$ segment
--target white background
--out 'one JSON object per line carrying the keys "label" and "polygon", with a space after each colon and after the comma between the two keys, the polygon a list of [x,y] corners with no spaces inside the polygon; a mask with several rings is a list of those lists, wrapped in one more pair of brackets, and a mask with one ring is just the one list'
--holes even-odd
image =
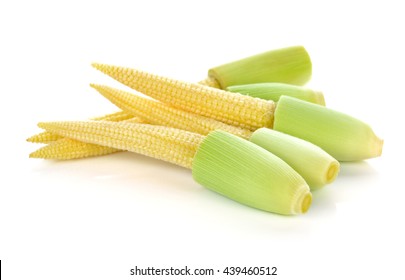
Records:
{"label": "white background", "polygon": [[[404,254],[404,182],[403,178],[404,140],[404,31],[405,21],[401,1],[244,1],[93,1],[1,1],[0,8],[1,170],[0,203],[0,255],[3,279],[161,279],[165,277],[135,278],[128,271],[135,266],[210,268],[221,270],[227,266],[278,266],[278,275],[270,279],[400,279],[403,274]],[[92,81],[120,87],[116,82],[91,68],[90,63],[94,61],[134,67],[189,81],[202,80],[210,67],[267,50],[297,44],[306,46],[313,60],[313,78],[309,85],[324,92],[328,106],[348,113],[368,122],[385,141],[384,152],[381,158],[343,165],[340,175],[334,183],[315,193],[312,207],[305,216],[287,217],[250,209],[202,188],[193,181],[189,170],[130,153],[119,153],[103,157],[65,162],[28,159],[28,154],[39,146],[24,142],[27,137],[40,131],[35,124],[40,121],[84,119],[117,110],[87,85]],[[204,279],[268,279],[264,277],[226,277],[218,275]]]}

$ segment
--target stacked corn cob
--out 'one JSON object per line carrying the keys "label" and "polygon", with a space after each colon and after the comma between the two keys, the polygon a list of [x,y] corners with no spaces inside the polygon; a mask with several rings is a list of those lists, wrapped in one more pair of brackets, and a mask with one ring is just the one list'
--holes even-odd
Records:
{"label": "stacked corn cob", "polygon": [[311,203],[311,191],[333,182],[339,171],[339,161],[361,160],[381,155],[383,141],[376,136],[368,125],[350,116],[326,108],[322,93],[301,87],[311,77],[311,62],[305,49],[301,47],[291,47],[265,53],[210,69],[208,78],[198,83],[187,83],[134,69],[94,63],[95,68],[124,84],[154,99],[150,100],[124,91],[101,85],[90,85],[123,111],[83,122],[51,122],[38,124],[46,131],[27,139],[32,142],[48,144],[33,153],[29,157],[53,159],[70,159],[101,155],[123,150],[139,153],[167,161],[191,169],[195,180],[205,187],[252,207],[280,214],[293,214],[306,213]]}

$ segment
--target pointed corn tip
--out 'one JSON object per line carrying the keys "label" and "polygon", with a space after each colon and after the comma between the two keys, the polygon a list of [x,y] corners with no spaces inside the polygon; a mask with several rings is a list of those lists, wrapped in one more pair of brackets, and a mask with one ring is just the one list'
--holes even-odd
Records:
{"label": "pointed corn tip", "polygon": [[88,85],[92,88],[97,90],[101,88],[102,86],[97,84],[91,83]]}
{"label": "pointed corn tip", "polygon": [[44,122],[40,122],[36,125],[40,128],[44,128],[45,125],[46,127],[46,123]]}
{"label": "pointed corn tip", "polygon": [[94,62],[90,64],[92,65],[91,66],[97,69],[99,69],[102,64]]}
{"label": "pointed corn tip", "polygon": [[107,64],[94,62],[90,64],[92,65],[91,66],[96,69],[104,73],[105,73],[105,71],[115,67],[115,66]]}
{"label": "pointed corn tip", "polygon": [[35,141],[35,137],[34,136],[30,136],[32,137],[26,138],[26,141],[31,143],[35,143],[34,139]]}
{"label": "pointed corn tip", "polygon": [[108,91],[113,89],[111,88],[110,88],[104,85],[92,84],[91,82],[90,87],[92,87],[94,89],[100,94],[108,99],[109,99],[110,91]]}
{"label": "pointed corn tip", "polygon": [[38,149],[37,151],[35,151],[29,154],[29,158],[42,158],[40,155],[40,153],[38,153]]}
{"label": "pointed corn tip", "polygon": [[37,125],[38,127],[43,129],[48,130],[51,128],[52,128],[52,126],[53,122],[39,122]]}

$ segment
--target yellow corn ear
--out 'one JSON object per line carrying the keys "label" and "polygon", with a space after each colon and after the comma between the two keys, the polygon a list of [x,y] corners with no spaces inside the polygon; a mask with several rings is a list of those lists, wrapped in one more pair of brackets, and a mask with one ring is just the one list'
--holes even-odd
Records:
{"label": "yellow corn ear", "polygon": [[124,111],[121,111],[113,113],[98,117],[91,118],[91,120],[99,121],[100,120],[116,122],[118,122],[134,118],[134,116]]}
{"label": "yellow corn ear", "polygon": [[[34,135],[30,137],[25,141],[29,142],[36,143],[48,144],[56,141],[63,138],[59,135],[46,131],[41,133]],[[120,111],[120,112],[113,113],[97,117],[91,118],[91,120],[98,120],[113,121],[117,122],[130,119],[135,117],[124,111]],[[135,121],[135,118],[134,121],[142,123],[145,122],[138,118],[137,117]]]}
{"label": "yellow corn ear", "polygon": [[95,156],[99,156],[109,154],[120,151],[120,150],[114,148],[92,144],[79,141],[67,138],[62,138],[45,146],[35,151],[28,156],[31,158],[56,159],[61,160],[68,160]]}
{"label": "yellow corn ear", "polygon": [[251,131],[230,125],[205,117],[171,107],[163,103],[141,97],[131,93],[105,86],[92,84],[91,86],[117,106],[122,109],[147,121],[148,123],[153,124],[177,128],[205,135],[214,130],[220,129],[244,138],[249,138],[251,135]]}
{"label": "yellow corn ear", "polygon": [[188,83],[156,75],[146,72],[134,69],[103,64],[93,63],[95,68],[124,84],[155,99],[159,100],[174,107],[187,111],[224,122],[228,124],[252,130],[262,127],[271,127],[272,123],[275,106],[273,101],[269,101],[229,92],[194,83]]}
{"label": "yellow corn ear", "polygon": [[[121,151],[121,150],[105,146],[83,142],[71,139],[46,131],[43,134],[47,133],[61,138],[35,151],[28,156],[31,158],[38,158],[49,159],[66,160],[77,159],[89,157],[105,155]],[[134,123],[145,123],[140,119],[136,117],[127,120],[123,120],[123,122]],[[110,118],[114,120],[114,117]]]}
{"label": "yellow corn ear", "polygon": [[48,144],[54,142],[58,140],[63,139],[63,137],[59,135],[46,131],[39,133],[32,136],[26,139],[27,142],[35,143]]}
{"label": "yellow corn ear", "polygon": [[187,168],[191,168],[193,159],[199,145],[203,139],[202,135],[173,128],[143,124],[118,122],[96,121],[77,121],[75,122],[57,122],[39,123],[38,126],[51,132],[80,141],[134,152],[149,156],[176,164]]}

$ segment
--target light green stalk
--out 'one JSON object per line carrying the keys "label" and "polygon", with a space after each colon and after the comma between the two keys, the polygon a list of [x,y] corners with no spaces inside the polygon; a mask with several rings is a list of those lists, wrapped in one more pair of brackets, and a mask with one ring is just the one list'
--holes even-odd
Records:
{"label": "light green stalk", "polygon": [[300,86],[286,84],[280,83],[258,83],[256,84],[236,85],[227,87],[227,91],[235,92],[267,100],[271,100],[277,102],[282,95],[290,96],[293,97],[324,106],[325,102],[322,92],[317,91],[307,88]]}
{"label": "light green stalk", "polygon": [[274,129],[308,141],[320,147],[339,161],[357,161],[380,156],[382,151],[383,141],[377,137],[369,125],[355,118],[343,113],[318,105],[287,96],[282,96],[279,101],[275,112],[274,125]]}
{"label": "light green stalk", "polygon": [[309,55],[303,46],[294,46],[292,47],[278,49],[270,51],[216,67],[210,69],[208,75],[216,79],[222,89],[234,85],[256,83],[271,82],[275,82],[299,85],[303,85],[310,79],[312,72],[312,64]]}
{"label": "light green stalk", "polygon": [[339,171],[340,167],[339,162],[327,153],[317,146],[309,142],[277,131],[265,128],[262,128],[255,131],[251,136],[250,141],[264,148],[282,159],[301,175],[309,185],[312,190],[318,189],[325,185],[334,181]]}
{"label": "light green stalk", "polygon": [[294,214],[305,213],[310,206],[312,197],[308,186],[302,177],[296,172],[286,163],[278,157],[262,148],[248,141],[225,132],[219,131],[213,131],[202,142],[194,158],[192,167],[193,173],[193,178],[199,183],[206,187],[241,203],[260,209],[267,211],[289,215]]}

